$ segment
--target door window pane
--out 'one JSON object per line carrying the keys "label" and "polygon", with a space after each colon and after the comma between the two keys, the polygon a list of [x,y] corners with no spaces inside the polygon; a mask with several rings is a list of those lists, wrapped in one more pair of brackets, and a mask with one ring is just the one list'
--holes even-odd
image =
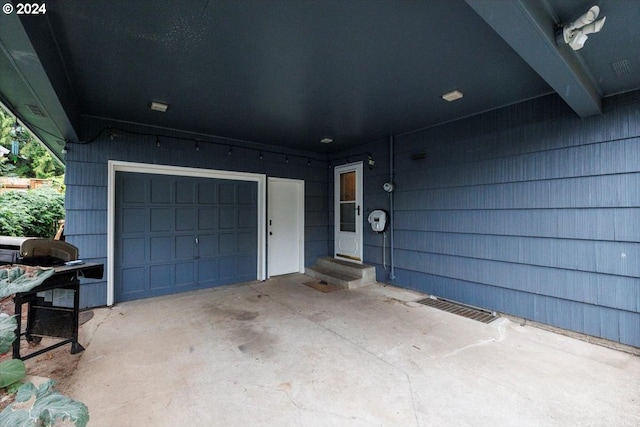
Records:
{"label": "door window pane", "polygon": [[355,209],[355,202],[349,202],[345,203],[340,203],[340,231],[352,232],[356,232],[356,227],[355,220],[356,222]]}
{"label": "door window pane", "polygon": [[356,171],[352,171],[340,174],[340,201],[356,201]]}

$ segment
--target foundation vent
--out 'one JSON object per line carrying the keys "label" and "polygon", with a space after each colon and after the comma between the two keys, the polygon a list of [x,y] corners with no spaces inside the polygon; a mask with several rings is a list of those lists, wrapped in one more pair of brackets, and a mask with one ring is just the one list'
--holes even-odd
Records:
{"label": "foundation vent", "polygon": [[497,313],[470,306],[464,304],[430,296],[426,298],[418,300],[416,302],[424,305],[442,310],[451,313],[484,323],[489,323],[499,317]]}

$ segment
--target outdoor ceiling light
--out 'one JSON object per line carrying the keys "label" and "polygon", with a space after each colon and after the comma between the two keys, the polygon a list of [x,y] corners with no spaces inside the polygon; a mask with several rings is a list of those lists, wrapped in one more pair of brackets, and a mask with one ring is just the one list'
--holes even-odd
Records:
{"label": "outdoor ceiling light", "polygon": [[324,144],[329,144],[333,142],[334,141],[333,138],[329,137],[324,137],[319,141]]}
{"label": "outdoor ceiling light", "polygon": [[596,20],[600,12],[599,6],[595,5],[573,22],[558,29],[556,33],[556,44],[560,45],[563,43],[567,44],[574,50],[578,50],[582,48],[588,37],[588,34],[596,33],[600,31],[605,23],[606,17]]}
{"label": "outdoor ceiling light", "polygon": [[459,99],[463,97],[463,93],[457,90],[456,90],[449,92],[442,95],[442,99],[447,100],[445,101],[451,102]]}
{"label": "outdoor ceiling light", "polygon": [[375,160],[373,158],[371,153],[368,153],[367,158],[368,165],[369,169],[374,169],[376,164]]}
{"label": "outdoor ceiling light", "polygon": [[160,102],[154,102],[152,101],[150,105],[150,109],[156,111],[165,113],[170,105]]}

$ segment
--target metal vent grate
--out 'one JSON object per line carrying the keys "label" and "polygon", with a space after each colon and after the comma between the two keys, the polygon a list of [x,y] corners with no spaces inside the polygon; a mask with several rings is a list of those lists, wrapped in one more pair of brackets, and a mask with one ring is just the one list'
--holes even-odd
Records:
{"label": "metal vent grate", "polygon": [[32,104],[25,104],[26,107],[30,110],[32,114],[37,115],[35,116],[45,117],[45,115],[41,108],[36,105]]}
{"label": "metal vent grate", "polygon": [[612,63],[611,64],[611,65],[617,77],[620,77],[631,74],[631,69],[629,61],[625,59]]}
{"label": "metal vent grate", "polygon": [[418,303],[445,311],[484,323],[489,323],[496,319],[498,316],[495,312],[491,312],[473,307],[472,307],[459,303],[433,297],[428,297],[415,301]]}

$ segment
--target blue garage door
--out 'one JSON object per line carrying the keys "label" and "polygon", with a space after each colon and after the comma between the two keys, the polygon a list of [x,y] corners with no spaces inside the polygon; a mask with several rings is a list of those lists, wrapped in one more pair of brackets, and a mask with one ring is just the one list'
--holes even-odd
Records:
{"label": "blue garage door", "polygon": [[257,183],[241,181],[118,172],[116,177],[115,301],[126,301],[257,279]]}

